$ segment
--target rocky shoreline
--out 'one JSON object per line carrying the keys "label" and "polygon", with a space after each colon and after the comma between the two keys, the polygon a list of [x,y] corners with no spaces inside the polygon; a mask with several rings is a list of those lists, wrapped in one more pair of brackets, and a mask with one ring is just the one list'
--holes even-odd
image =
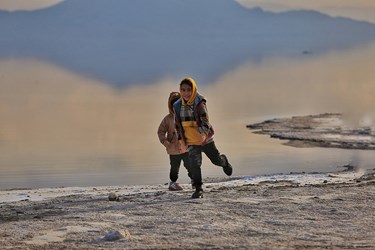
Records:
{"label": "rocky shoreline", "polygon": [[285,145],[300,147],[325,147],[350,149],[375,150],[375,126],[362,126],[354,127],[346,125],[344,121],[344,116],[340,114],[325,113],[325,114],[302,116],[296,116],[289,118],[279,118],[248,125],[247,127],[255,132],[253,133],[270,135],[271,138],[276,138],[289,141]]}

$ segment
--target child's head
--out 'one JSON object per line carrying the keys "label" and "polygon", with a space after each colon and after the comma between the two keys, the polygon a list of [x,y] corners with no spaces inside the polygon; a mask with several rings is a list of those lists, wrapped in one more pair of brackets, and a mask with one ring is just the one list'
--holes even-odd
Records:
{"label": "child's head", "polygon": [[171,92],[168,100],[168,107],[171,112],[173,109],[173,107],[172,109],[173,105],[181,96],[179,92]]}
{"label": "child's head", "polygon": [[172,106],[181,96],[179,92],[171,92],[169,98],[169,102]]}
{"label": "child's head", "polygon": [[197,93],[197,88],[195,82],[192,78],[186,78],[182,80],[180,84],[180,90],[181,96],[186,103],[191,104],[193,103]]}
{"label": "child's head", "polygon": [[180,83],[180,89],[182,85],[187,85],[191,87],[192,89],[193,87],[193,82],[192,84],[193,79],[189,78],[187,78],[183,79]]}

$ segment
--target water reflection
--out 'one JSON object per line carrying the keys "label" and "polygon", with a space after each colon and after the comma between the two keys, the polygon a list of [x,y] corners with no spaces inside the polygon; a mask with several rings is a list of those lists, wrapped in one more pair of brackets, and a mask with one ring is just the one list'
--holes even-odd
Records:
{"label": "water reflection", "polygon": [[354,122],[358,122],[363,118],[374,114],[375,74],[373,71],[375,46],[372,45],[364,48],[351,50],[344,54],[332,53],[324,56],[312,57],[307,56],[303,59],[289,60],[282,58],[270,59],[258,64],[245,65],[233,72],[224,76],[214,86],[210,86],[207,92],[212,93],[212,97],[225,93],[227,97],[233,97],[229,105],[223,105],[222,98],[212,98],[215,102],[215,106],[221,105],[220,109],[226,115],[233,113],[228,111],[234,106],[238,107],[233,117],[240,111],[239,117],[256,117],[265,115],[272,116],[327,112],[343,112]]}
{"label": "water reflection", "polygon": [[[166,101],[170,91],[177,90],[179,79],[166,79],[148,86],[133,87],[122,90],[111,88],[108,84],[79,76],[54,66],[39,61],[7,59],[0,62],[0,188],[26,187],[106,185],[157,183],[167,182],[169,167],[167,155],[157,139],[156,130],[167,109]],[[283,146],[280,141],[253,134],[245,128],[246,124],[273,117],[312,114],[327,112],[342,112],[346,114],[350,123],[372,122],[375,116],[373,109],[375,90],[373,67],[375,55],[375,44],[364,48],[354,49],[342,54],[333,53],[322,56],[311,55],[297,59],[273,58],[257,64],[245,65],[223,76],[214,84],[199,88],[200,92],[207,97],[211,120],[217,132],[216,139],[219,148],[229,155],[235,167],[235,175],[248,175],[296,171],[327,171],[335,167],[355,160],[363,167],[370,167],[374,159],[370,152],[312,148],[299,149]],[[223,176],[221,170],[204,160],[203,175],[208,176]],[[187,181],[187,175],[181,169],[181,181]]]}

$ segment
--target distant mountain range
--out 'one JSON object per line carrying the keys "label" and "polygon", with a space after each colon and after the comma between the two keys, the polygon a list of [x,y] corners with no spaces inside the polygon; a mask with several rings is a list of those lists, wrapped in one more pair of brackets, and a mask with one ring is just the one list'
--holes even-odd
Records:
{"label": "distant mountain range", "polygon": [[367,43],[375,40],[375,24],[343,18],[334,18],[315,11],[292,11],[280,13],[266,12],[259,8],[248,9],[231,0],[65,0],[59,4],[43,10],[10,12],[0,11],[0,58],[12,57],[21,58],[36,58],[48,61],[78,73],[101,79],[114,86],[125,86],[136,83],[147,83],[168,76],[176,77],[193,76],[204,82],[212,81],[221,74],[245,62],[262,60],[264,57],[278,55],[300,55],[304,52],[319,54],[335,49],[343,49]]}

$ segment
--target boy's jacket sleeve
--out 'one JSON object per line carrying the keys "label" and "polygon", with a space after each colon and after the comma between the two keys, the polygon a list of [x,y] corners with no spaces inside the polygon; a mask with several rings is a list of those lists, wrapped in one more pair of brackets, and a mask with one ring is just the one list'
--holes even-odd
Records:
{"label": "boy's jacket sleeve", "polygon": [[203,102],[199,110],[199,115],[201,122],[201,128],[200,126],[201,131],[200,132],[205,134],[207,135],[211,133],[212,127],[209,121],[208,113],[206,104],[207,103]]}
{"label": "boy's jacket sleeve", "polygon": [[181,139],[182,141],[181,132],[182,134],[181,127],[180,121],[179,121],[177,116],[176,113],[175,109],[173,109],[174,113],[175,125],[176,132],[178,137],[179,142]]}

